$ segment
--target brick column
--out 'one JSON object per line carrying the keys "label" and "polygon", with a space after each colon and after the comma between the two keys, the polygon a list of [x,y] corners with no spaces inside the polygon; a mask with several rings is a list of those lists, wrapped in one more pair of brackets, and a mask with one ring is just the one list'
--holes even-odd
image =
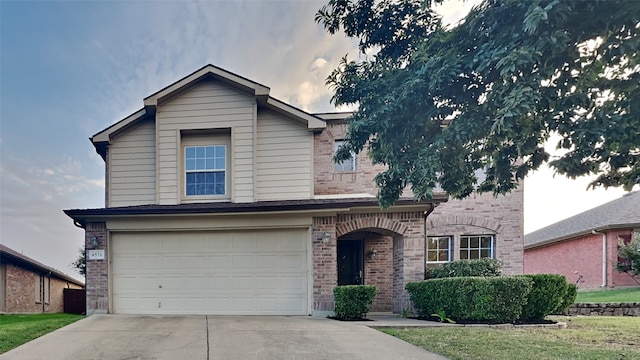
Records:
{"label": "brick column", "polygon": [[[313,312],[331,312],[334,310],[333,289],[337,284],[337,242],[335,229],[336,221],[336,216],[331,216],[327,217],[314,217],[313,222],[312,240],[313,248]],[[324,232],[330,233],[331,237],[329,243],[323,244],[321,239]]]}
{"label": "brick column", "polygon": [[[106,222],[87,222],[85,229],[85,250],[104,250],[105,254],[104,260],[89,260],[87,255],[86,266],[86,313],[87,315],[108,313],[109,309],[108,286],[108,260],[107,237]],[[98,238],[98,246],[93,248],[91,244],[93,236]]]}

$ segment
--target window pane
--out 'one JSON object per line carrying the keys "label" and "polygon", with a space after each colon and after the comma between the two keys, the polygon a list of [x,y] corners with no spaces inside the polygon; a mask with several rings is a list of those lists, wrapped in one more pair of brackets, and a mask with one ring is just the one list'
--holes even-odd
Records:
{"label": "window pane", "polygon": [[223,158],[226,156],[225,152],[226,154],[225,146],[216,146],[215,152],[215,156],[218,157]]}
{"label": "window pane", "polygon": [[460,255],[460,259],[464,260],[465,259],[469,259],[468,255],[468,251],[464,250],[461,250]]}
{"label": "window pane", "polygon": [[478,248],[479,246],[479,241],[478,237],[471,237],[470,239],[470,243],[469,247],[472,248]]}
{"label": "window pane", "polygon": [[483,258],[489,258],[491,257],[491,253],[490,249],[484,249],[480,251],[480,256]]}
{"label": "window pane", "polygon": [[483,237],[482,238],[481,243],[481,247],[484,248],[491,248],[491,237],[485,237],[487,236]]}
{"label": "window pane", "polygon": [[448,261],[448,250],[440,250],[438,253],[438,261]]}
{"label": "window pane", "polygon": [[448,249],[449,247],[449,238],[440,238],[439,243],[439,248],[442,249]]}
{"label": "window pane", "polygon": [[195,160],[193,159],[187,159],[186,162],[186,170],[195,170]]}
{"label": "window pane", "polygon": [[469,246],[469,238],[467,237],[462,237],[460,243],[460,247],[463,248],[468,248]]}
{"label": "window pane", "polygon": [[210,168],[210,169],[215,170],[224,170],[226,166],[225,165],[225,159],[223,158],[216,158],[215,161],[215,165]]}
{"label": "window pane", "polygon": [[191,158],[192,160],[195,156],[195,147],[187,147],[185,150],[185,155],[187,159]]}
{"label": "window pane", "polygon": [[215,147],[211,146],[207,146],[205,150],[205,154],[206,158],[210,158],[214,157],[215,149]]}
{"label": "window pane", "polygon": [[196,153],[195,157],[201,159],[203,159],[205,156],[205,147],[200,146],[195,148],[196,149]]}
{"label": "window pane", "polygon": [[437,254],[437,252],[435,251],[428,251],[428,257],[427,261],[433,262],[438,261]]}
{"label": "window pane", "polygon": [[470,250],[469,253],[469,259],[479,259],[479,250]]}

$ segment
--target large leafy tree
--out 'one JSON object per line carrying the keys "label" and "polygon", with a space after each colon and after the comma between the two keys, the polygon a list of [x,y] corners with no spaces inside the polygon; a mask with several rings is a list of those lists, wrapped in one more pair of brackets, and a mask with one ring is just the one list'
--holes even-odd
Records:
{"label": "large leafy tree", "polygon": [[[398,199],[405,187],[410,186],[418,199],[430,198],[437,184],[455,198],[464,198],[474,191],[502,194],[513,190],[526,175],[546,162],[558,173],[571,177],[598,174],[590,186],[623,186],[629,191],[640,177],[640,0],[486,0],[475,7],[458,25],[446,27],[432,7],[439,0],[332,0],[316,13],[316,20],[331,34],[343,31],[347,36],[359,39],[360,56],[354,60],[344,59],[326,81],[335,91],[332,101],[335,105],[356,104],[357,109],[351,118],[345,142],[334,158],[339,161],[366,149],[374,163],[387,165],[388,169],[376,177],[380,205],[387,207]],[[559,136],[557,147],[565,152],[560,157],[551,158],[544,145],[553,133]],[[478,169],[483,169],[487,178],[477,179]]]}

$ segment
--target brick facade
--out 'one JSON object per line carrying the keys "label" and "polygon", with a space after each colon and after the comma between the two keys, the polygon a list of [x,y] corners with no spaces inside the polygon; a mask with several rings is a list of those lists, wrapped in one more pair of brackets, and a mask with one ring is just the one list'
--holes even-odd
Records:
{"label": "brick facade", "polygon": [[625,273],[620,273],[615,270],[617,259],[618,236],[623,235],[630,236],[634,229],[622,229],[605,232],[607,257],[606,264],[606,284],[603,280],[603,255],[602,234],[590,234],[562,241],[539,247],[527,249],[525,255],[524,272],[528,274],[545,273],[553,273],[565,276],[569,282],[576,282],[581,289],[596,289],[600,287],[637,286],[636,282]]}
{"label": "brick facade", "polygon": [[78,285],[43,272],[36,271],[13,263],[3,263],[1,273],[5,277],[0,283],[4,285],[3,293],[4,295],[4,302],[1,308],[2,312],[11,313],[57,313],[63,311],[63,289],[67,287],[77,289],[82,287]]}
{"label": "brick facade", "polygon": [[[398,312],[411,306],[404,288],[407,282],[424,279],[425,249],[425,236],[449,236],[453,237],[452,260],[459,259],[460,235],[493,235],[495,239],[495,257],[503,262],[503,269],[505,274],[523,274],[523,185],[508,195],[495,197],[490,194],[474,194],[465,200],[453,200],[439,205],[427,219],[425,224],[422,212],[394,212],[392,208],[385,211],[360,214],[340,214],[335,217],[325,217],[314,222],[314,311],[332,310],[332,291],[337,283],[336,242],[346,235],[351,236],[361,234],[364,239],[364,283],[378,286],[378,294],[372,305],[372,311],[391,311]],[[339,121],[328,121],[326,130],[315,136],[314,151],[315,195],[369,194],[374,195],[377,191],[374,180],[376,174],[384,170],[384,166],[373,166],[368,158],[365,150],[356,156],[356,170],[344,172],[335,171],[333,161],[334,141],[344,138],[347,128],[346,122]],[[332,242],[323,246],[318,245],[318,239],[325,230],[332,234]],[[368,256],[374,247],[378,252],[375,260]]]}
{"label": "brick facade", "polygon": [[495,197],[491,194],[472,194],[469,198],[462,200],[451,199],[447,202],[439,205],[427,220],[427,236],[449,236],[453,238],[452,255],[453,260],[460,260],[460,236],[465,235],[495,235],[495,257],[503,262],[503,272],[508,275],[522,274],[524,269],[523,246],[523,185],[519,188],[508,194]]}
{"label": "brick facade", "polygon": [[[107,231],[105,222],[88,222],[85,228],[85,249],[98,250],[105,250],[105,260],[86,260],[86,299],[87,315],[104,313],[108,313],[109,309],[109,290],[108,267]],[[98,247],[92,247],[91,242],[94,236],[98,238]]]}

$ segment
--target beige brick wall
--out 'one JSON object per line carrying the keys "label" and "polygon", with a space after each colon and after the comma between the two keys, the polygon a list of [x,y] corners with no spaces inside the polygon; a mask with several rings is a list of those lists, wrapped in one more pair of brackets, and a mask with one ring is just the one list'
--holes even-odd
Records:
{"label": "beige brick wall", "polygon": [[356,171],[335,171],[333,160],[334,146],[334,141],[343,139],[346,133],[347,127],[346,123],[342,122],[328,122],[325,130],[315,136],[314,141],[314,191],[316,195],[355,194],[368,193],[374,195],[377,193],[374,180],[375,175],[386,168],[380,165],[373,166],[368,156],[366,149],[357,155],[356,160]]}
{"label": "beige brick wall", "polygon": [[509,194],[495,197],[491,194],[473,194],[468,198],[461,200],[450,199],[447,203],[440,204],[427,219],[427,236],[453,236],[453,247],[452,252],[453,260],[459,259],[460,235],[495,235],[495,257],[503,262],[503,272],[508,275],[522,274],[524,269],[523,260],[523,185]]}
{"label": "beige brick wall", "polygon": [[[360,233],[364,240],[364,260],[365,284],[378,286],[378,292],[370,311],[392,311],[397,312],[410,307],[408,295],[404,289],[407,282],[424,279],[424,232],[423,213],[419,211],[403,212],[384,211],[369,213],[341,214],[334,216],[314,218],[313,226],[314,292],[314,311],[333,311],[333,289],[337,284],[337,243],[343,235]],[[328,244],[321,244],[320,238],[325,230],[333,236]],[[373,249],[378,250],[378,256],[374,259],[369,258],[369,252]]]}
{"label": "beige brick wall", "polygon": [[[314,310],[332,310],[333,304],[332,290],[337,282],[335,237],[367,229],[372,232],[381,232],[385,236],[365,240],[365,283],[378,286],[379,292],[372,307],[372,311],[387,311],[392,308],[395,313],[411,307],[404,287],[407,282],[424,279],[425,225],[421,212],[406,213],[389,211],[384,213],[348,214],[322,218],[323,224],[314,223]],[[473,194],[465,200],[450,200],[436,208],[426,221],[427,236],[453,236],[453,260],[459,259],[460,235],[495,235],[495,256],[503,262],[504,274],[523,274],[523,185],[507,195],[495,197],[491,194]],[[314,137],[314,164],[315,180],[314,187],[316,195],[377,194],[373,177],[385,167],[372,165],[365,151],[357,155],[355,172],[335,172],[332,158],[335,140],[343,139],[347,129],[345,121],[328,121],[327,128]],[[332,234],[332,243],[319,247],[316,241],[325,229]],[[374,246],[379,249],[381,263],[371,261],[367,255]],[[387,232],[383,230],[394,224]]]}

